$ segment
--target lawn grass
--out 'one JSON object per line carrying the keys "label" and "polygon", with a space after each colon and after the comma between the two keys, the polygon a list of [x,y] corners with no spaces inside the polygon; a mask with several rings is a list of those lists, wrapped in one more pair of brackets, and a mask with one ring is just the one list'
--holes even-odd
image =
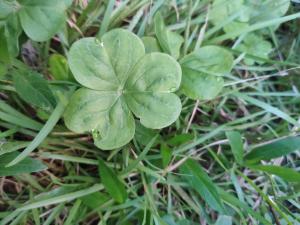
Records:
{"label": "lawn grass", "polygon": [[[12,68],[30,68],[43,74],[55,94],[68,88],[66,95],[58,94],[58,103],[49,111],[27,103],[16,91],[12,76],[13,70],[8,70],[0,79],[0,177],[0,224],[34,224],[38,225],[57,224],[142,225],[245,224],[300,224],[300,136],[299,102],[300,48],[299,3],[292,1],[285,15],[261,21],[255,21],[248,27],[227,33],[222,29],[240,15],[239,11],[219,24],[213,24],[210,17],[213,6],[210,0],[157,1],[143,0],[122,1],[112,0],[91,0],[87,1],[76,1],[68,8],[66,25],[51,40],[43,42],[29,40],[12,63]],[[144,127],[136,119],[136,132],[132,141],[123,147],[108,151],[101,150],[94,145],[92,134],[77,134],[67,129],[62,118],[64,110],[68,103],[68,95],[80,85],[73,81],[60,81],[53,79],[48,63],[51,56],[56,52],[67,57],[71,44],[82,37],[96,36],[100,37],[108,31],[120,27],[131,31],[139,36],[155,36],[154,17],[159,10],[167,28],[181,35],[184,41],[180,51],[179,61],[187,54],[206,45],[218,45],[234,54],[234,66],[231,73],[224,75],[224,87],[217,97],[211,100],[193,100],[187,97],[179,90],[182,106],[180,117],[170,126],[160,130],[152,130]],[[259,55],[262,48],[247,54],[238,48],[248,33],[264,33],[264,37],[273,46],[267,58]],[[17,168],[24,158],[35,160],[25,163],[16,173],[8,176],[6,170]],[[31,173],[20,173],[31,166],[38,171],[41,162],[49,168]],[[23,34],[20,39],[27,41],[27,37]],[[247,65],[247,59],[256,63]],[[14,156],[7,160],[8,153]],[[14,155],[18,150],[20,154]]]}

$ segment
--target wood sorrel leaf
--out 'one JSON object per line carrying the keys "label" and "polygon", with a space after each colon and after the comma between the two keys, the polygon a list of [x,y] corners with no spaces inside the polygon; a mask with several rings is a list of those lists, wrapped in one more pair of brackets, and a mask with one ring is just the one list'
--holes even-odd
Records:
{"label": "wood sorrel leaf", "polygon": [[212,99],[216,97],[223,87],[224,82],[222,76],[230,72],[232,68],[233,64],[233,57],[230,52],[220,47],[216,46],[205,46],[193,52],[186,56],[181,60],[181,64],[183,69],[182,84],[182,90],[184,94],[193,99],[208,100]]}
{"label": "wood sorrel leaf", "polygon": [[130,32],[122,29],[116,29],[104,34],[101,40],[94,38],[84,38],[74,43],[70,50],[68,59],[71,70],[76,80],[85,87],[76,91],[70,101],[65,113],[65,122],[67,127],[75,132],[81,133],[88,131],[92,132],[96,146],[102,149],[111,149],[121,147],[127,143],[133,138],[135,131],[135,123],[132,113],[139,118],[141,122],[145,127],[158,129],[169,125],[177,119],[181,110],[181,106],[180,99],[172,92],[176,91],[179,87],[181,79],[181,69],[179,64],[171,57],[162,53],[155,53],[145,54],[144,46],[142,42],[137,36]]}
{"label": "wood sorrel leaf", "polygon": [[16,4],[19,4],[19,9],[18,13],[22,27],[25,32],[32,40],[37,41],[45,41],[52,37],[61,27],[65,20],[65,14],[66,6],[63,0],[51,0],[47,1],[41,0],[18,0]]}

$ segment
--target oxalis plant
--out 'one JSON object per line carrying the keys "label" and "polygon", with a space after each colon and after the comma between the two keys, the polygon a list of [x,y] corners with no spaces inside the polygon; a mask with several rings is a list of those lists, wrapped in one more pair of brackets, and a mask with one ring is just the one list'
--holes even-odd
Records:
{"label": "oxalis plant", "polygon": [[224,86],[223,76],[231,71],[233,64],[233,58],[230,52],[218,46],[206,46],[198,49],[180,59],[180,50],[183,40],[181,36],[167,29],[161,15],[157,13],[154,20],[156,37],[145,37],[141,39],[133,33],[123,29],[115,29],[108,32],[99,39],[90,37],[78,40],[72,45],[68,57],[69,66],[75,78],[83,87],[76,91],[72,97],[64,115],[66,126],[71,130],[77,133],[91,132],[96,146],[105,150],[118,148],[126,144],[135,136],[135,121],[134,117],[138,118],[144,127],[154,129],[160,129],[168,126],[178,119],[181,109],[181,103],[179,98],[174,92],[180,88],[180,92],[193,99],[210,100],[216,97]]}
{"label": "oxalis plant", "polygon": [[120,147],[126,144],[134,137],[135,131],[135,121],[134,116],[138,118],[143,126],[154,129],[159,129],[170,125],[177,119],[181,111],[181,103],[179,97],[174,93],[180,86],[182,73],[180,65],[177,61],[167,54],[157,52],[145,54],[145,48],[140,38],[134,34],[124,29],[115,29],[108,32],[99,40],[96,38],[84,38],[77,41],[72,45],[68,57],[69,66],[75,78],[83,87],[76,91],[71,98],[65,113],[64,117],[66,125],[69,129],[75,132],[80,133],[88,131],[92,133],[95,145],[102,149],[112,149]]}

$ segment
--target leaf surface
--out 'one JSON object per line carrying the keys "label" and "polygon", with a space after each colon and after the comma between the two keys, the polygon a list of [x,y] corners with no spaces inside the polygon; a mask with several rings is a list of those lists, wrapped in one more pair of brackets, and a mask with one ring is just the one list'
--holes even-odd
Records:
{"label": "leaf surface", "polygon": [[135,131],[135,124],[132,113],[139,118],[141,122],[145,127],[152,128],[162,128],[171,124],[177,119],[181,110],[181,103],[179,98],[171,92],[176,91],[179,87],[181,79],[181,69],[179,64],[171,57],[162,53],[155,53],[145,54],[145,50],[142,42],[137,36],[130,32],[122,29],[115,29],[103,35],[102,39],[98,40],[94,38],[83,38],[72,45],[68,58],[71,70],[76,80],[84,86],[74,94],[66,111],[65,116],[65,122],[68,128],[76,132],[80,133],[89,131],[93,133],[95,144],[102,149],[111,149],[121,147],[127,143],[133,138]]}
{"label": "leaf surface", "polygon": [[22,99],[30,104],[49,110],[55,106],[56,102],[55,98],[45,79],[42,78],[42,75],[36,72],[27,70],[15,70],[13,74],[13,82],[17,92]]}
{"label": "leaf surface", "polygon": [[28,173],[37,172],[44,170],[47,168],[41,161],[27,157],[23,160],[17,164],[13,166],[7,167],[6,166],[9,162],[16,158],[19,154],[18,152],[11,152],[6,154],[5,154],[0,157],[0,176],[12,176],[24,173]]}
{"label": "leaf surface", "polygon": [[37,41],[45,41],[51,38],[62,26],[66,19],[65,12],[66,6],[63,0],[51,0],[47,1],[41,0],[17,0],[20,5],[20,9],[18,13],[22,26],[25,32],[32,40]]}
{"label": "leaf surface", "polygon": [[181,88],[184,94],[193,99],[210,100],[216,97],[223,87],[224,83],[222,76],[230,72],[232,68],[233,64],[233,57],[230,52],[220,47],[216,46],[205,46],[193,52],[186,56],[181,60],[181,64],[183,69],[182,84]]}
{"label": "leaf surface", "polygon": [[106,166],[105,162],[101,159],[99,161],[99,172],[101,180],[104,186],[107,191],[111,196],[113,198],[119,203],[124,203],[127,198],[127,193],[125,187],[125,185],[121,182],[117,176],[110,168]]}
{"label": "leaf surface", "polygon": [[220,197],[216,186],[209,177],[206,173],[199,165],[196,161],[189,159],[180,167],[182,173],[184,174],[186,179],[190,186],[191,187],[206,201],[209,206],[221,213],[225,213],[225,209]]}

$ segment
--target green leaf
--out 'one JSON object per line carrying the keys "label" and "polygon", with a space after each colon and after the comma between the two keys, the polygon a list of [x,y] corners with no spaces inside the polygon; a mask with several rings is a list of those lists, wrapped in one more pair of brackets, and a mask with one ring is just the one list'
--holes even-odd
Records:
{"label": "green leaf", "polygon": [[[244,53],[245,53],[258,57],[265,59],[268,59],[268,55],[270,54],[272,50],[272,46],[270,42],[265,40],[263,37],[253,33],[249,33],[251,34],[247,34],[240,45],[238,45],[236,49]],[[251,59],[246,57],[244,61],[248,65],[252,65],[256,62],[261,64],[264,62],[262,61]]]}
{"label": "green leaf", "polygon": [[[228,20],[229,20],[223,27],[224,31],[227,33],[241,28],[247,26],[250,19],[250,14],[251,10],[244,4],[245,0],[234,0],[230,1],[224,0],[214,0],[212,6],[212,8],[210,14],[210,18],[212,23],[216,26],[223,23]],[[232,18],[231,20],[229,19]]]}
{"label": "green leaf", "polygon": [[193,99],[210,100],[216,97],[223,87],[224,83],[222,76],[230,72],[232,68],[233,64],[233,57],[230,52],[220,47],[216,46],[205,46],[193,52],[186,56],[181,60],[181,64],[183,69],[182,84],[181,88],[184,94]]}
{"label": "green leaf", "polygon": [[161,52],[160,46],[159,45],[156,39],[157,38],[151,37],[145,36],[147,37],[143,37],[142,40],[145,47],[145,52],[148,53],[157,52]]}
{"label": "green leaf", "polygon": [[236,162],[241,165],[243,164],[243,152],[244,154],[242,138],[240,133],[236,131],[229,131],[225,133],[229,141],[230,146],[234,156]]}
{"label": "green leaf", "polygon": [[45,124],[39,132],[28,146],[24,149],[22,153],[17,156],[14,160],[10,162],[7,166],[12,166],[18,163],[31,153],[32,151],[40,145],[49,134],[52,130],[61,117],[63,113],[66,106],[65,102],[61,99],[54,110],[53,111],[51,115]]}
{"label": "green leaf", "polygon": [[163,167],[166,168],[170,162],[172,158],[172,151],[169,147],[169,146],[165,144],[161,144],[160,151],[162,162]]}
{"label": "green leaf", "polygon": [[251,23],[255,23],[261,21],[271,20],[285,15],[289,8],[291,0],[266,0],[268,1],[263,1],[259,4],[256,4],[252,2],[247,2],[251,8]]}
{"label": "green leaf", "polygon": [[100,192],[96,192],[85,196],[81,198],[80,198],[85,205],[92,209],[96,209],[97,208],[109,200],[111,198],[108,195]]}
{"label": "green leaf", "polygon": [[101,180],[106,190],[111,196],[113,199],[119,203],[124,203],[127,198],[127,194],[125,186],[120,180],[117,176],[110,168],[106,166],[105,162],[101,159],[99,161],[99,172]]}
{"label": "green leaf", "polygon": [[23,28],[25,32],[32,40],[37,41],[45,41],[51,38],[62,26],[66,19],[65,13],[66,7],[64,1],[60,0],[53,0],[49,1],[39,0],[18,0],[19,5],[20,3],[18,14]]}
{"label": "green leaf", "polygon": [[248,165],[249,168],[255,170],[263,171],[264,172],[278,176],[287,181],[292,182],[300,182],[300,173],[290,168],[280,167],[282,166],[264,165]]}
{"label": "green leaf", "polygon": [[68,66],[67,60],[63,55],[57,54],[52,54],[49,58],[49,70],[52,76],[57,80],[74,80],[71,78],[73,78]]}
{"label": "green leaf", "polygon": [[[181,69],[179,64],[171,57],[162,53],[155,53],[145,54],[143,43],[137,36],[130,32],[122,29],[115,29],[105,34],[100,41],[94,38],[84,38],[74,43],[70,50],[68,61],[72,72],[76,80],[84,86],[84,87],[75,92],[65,112],[65,122],[67,127],[74,132],[80,133],[89,131],[92,132],[96,146],[102,149],[111,149],[120,147],[126,144],[133,138],[135,130],[135,124],[132,113],[139,118],[142,125],[148,128],[160,129],[169,125],[177,119],[181,110],[181,102],[177,95],[173,94],[179,87],[181,79]],[[158,63],[162,66],[157,67]]]}
{"label": "green leaf", "polygon": [[225,213],[225,209],[218,192],[217,187],[212,181],[205,171],[199,165],[196,161],[189,159],[180,167],[181,173],[183,173],[186,179],[186,180],[190,186],[192,188],[206,201],[209,206],[215,210],[216,210],[221,213]]}
{"label": "green leaf", "polygon": [[19,37],[22,31],[20,25],[19,21],[16,15],[14,14],[10,14],[12,15],[8,15],[2,26],[0,25],[0,41],[1,45],[0,46],[0,62],[3,62],[9,65],[11,63],[12,59],[18,55],[19,51]]}
{"label": "green leaf", "polygon": [[216,225],[232,225],[232,217],[224,215],[220,215],[217,220],[215,224]]}
{"label": "green leaf", "polygon": [[246,155],[244,159],[249,163],[255,163],[260,161],[261,160],[268,160],[286,155],[292,152],[297,151],[300,149],[300,137],[285,137],[287,138],[278,139],[274,141],[255,147]]}
{"label": "green leaf", "polygon": [[179,58],[181,45],[183,44],[184,39],[178,34],[174,32],[169,31],[166,27],[161,14],[159,12],[155,15],[154,19],[155,27],[155,33],[159,43],[164,52],[168,53],[176,59]]}
{"label": "green leaf", "polygon": [[4,0],[0,1],[0,20],[5,19],[12,13],[14,12],[14,2],[12,1],[2,1]]}
{"label": "green leaf", "polygon": [[26,141],[10,141],[8,142],[0,143],[0,156],[7,153],[13,152],[19,150],[28,146],[30,142]]}
{"label": "green leaf", "polygon": [[33,71],[25,70],[19,71],[21,70],[15,70],[13,74],[13,82],[15,87],[18,94],[22,99],[28,103],[41,108],[48,110],[54,107],[56,103],[55,97],[53,95],[45,79],[43,79],[41,74],[38,73]]}
{"label": "green leaf", "polygon": [[16,165],[10,167],[6,167],[7,164],[18,156],[20,154],[17,152],[13,152],[2,155],[0,158],[0,176],[12,176],[24,173],[28,173],[37,172],[47,169],[47,168],[41,161],[27,157]]}

